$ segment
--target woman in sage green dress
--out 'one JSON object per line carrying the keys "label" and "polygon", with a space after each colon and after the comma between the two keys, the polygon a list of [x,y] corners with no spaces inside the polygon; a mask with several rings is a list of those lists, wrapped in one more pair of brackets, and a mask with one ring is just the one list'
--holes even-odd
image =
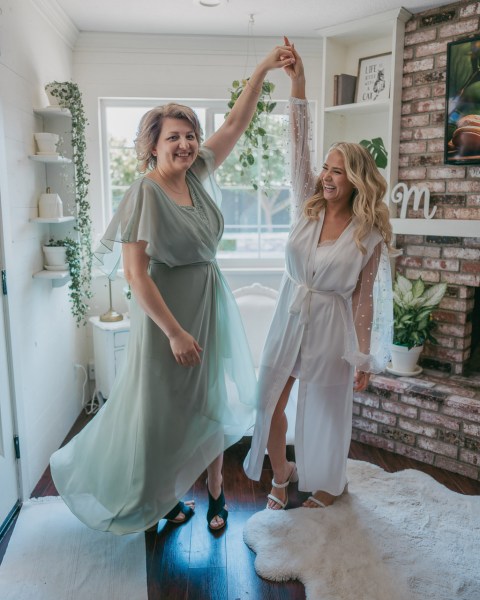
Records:
{"label": "woman in sage green dress", "polygon": [[115,247],[122,245],[125,275],[132,291],[131,326],[126,359],[105,406],[71,442],[52,455],[50,463],[55,486],[73,513],[91,528],[122,534],[150,529],[163,517],[175,523],[184,523],[193,515],[193,503],[179,501],[206,468],[209,499],[208,526],[219,530],[227,521],[222,475],[223,450],[240,439],[254,422],[255,374],[237,306],[215,260],[216,249],[223,232],[223,217],[214,200],[217,192],[212,172],[223,162],[251,121],[267,71],[293,64],[292,50],[279,45],[260,62],[222,126],[200,147],[200,127],[194,111],[177,103],[155,108],[142,117],[136,142],[140,172],[147,172],[127,192],[103,238],[99,256],[104,264],[115,261]]}

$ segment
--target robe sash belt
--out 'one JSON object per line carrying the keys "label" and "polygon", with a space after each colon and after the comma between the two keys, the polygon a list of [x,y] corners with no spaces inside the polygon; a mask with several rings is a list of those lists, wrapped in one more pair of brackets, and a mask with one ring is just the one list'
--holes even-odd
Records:
{"label": "robe sash belt", "polygon": [[286,274],[291,281],[295,284],[295,291],[289,309],[289,314],[299,314],[300,316],[299,320],[301,325],[308,323],[309,317],[309,308],[311,296],[313,294],[318,294],[332,297],[338,302],[344,323],[346,329],[348,323],[345,299],[335,291],[327,291],[314,289],[309,287],[306,284],[297,282],[286,270]]}

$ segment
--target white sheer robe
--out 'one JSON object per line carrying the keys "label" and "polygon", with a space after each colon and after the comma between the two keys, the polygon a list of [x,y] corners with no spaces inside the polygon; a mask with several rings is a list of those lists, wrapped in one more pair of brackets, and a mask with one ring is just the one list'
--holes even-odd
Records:
{"label": "white sheer robe", "polygon": [[310,140],[307,103],[303,100],[291,99],[290,110],[293,143],[292,154],[292,184],[295,201],[295,218],[286,247],[286,267],[275,312],[262,356],[257,391],[257,414],[251,449],[245,460],[244,467],[248,476],[256,481],[260,478],[273,412],[283,389],[297,362],[299,379],[295,436],[295,452],[299,478],[299,490],[312,492],[320,489],[337,496],[343,491],[346,481],[346,465],[351,435],[354,367],[371,372],[381,372],[388,361],[392,329],[392,312],[390,269],[387,250],[380,233],[374,229],[362,242],[366,249],[366,255],[361,253],[353,239],[355,217],[334,243],[321,248],[320,260],[315,260],[318,242],[324,219],[323,210],[318,221],[307,220],[303,214],[303,202],[313,194],[317,177],[310,165]]}

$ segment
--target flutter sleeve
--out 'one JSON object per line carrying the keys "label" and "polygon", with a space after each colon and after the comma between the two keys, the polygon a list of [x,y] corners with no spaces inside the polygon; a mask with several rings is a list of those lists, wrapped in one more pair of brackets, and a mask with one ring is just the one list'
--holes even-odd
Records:
{"label": "flutter sleeve", "polygon": [[308,103],[307,99],[300,99],[291,97],[288,104],[289,122],[289,141],[290,153],[289,153],[294,219],[297,220],[302,211],[305,200],[314,194],[316,180],[318,176],[313,166],[314,149],[312,129]]}
{"label": "flutter sleeve", "polygon": [[[93,264],[107,275],[110,279],[114,279],[121,264],[122,252],[122,243],[142,241],[147,242],[146,253],[150,256],[159,256],[159,251],[157,247],[159,238],[162,234],[162,228],[167,227],[162,210],[163,203],[158,200],[158,191],[153,183],[146,176],[136,180],[127,191],[93,254]],[[196,178],[203,186],[212,199],[219,205],[221,204],[221,192],[215,181],[214,174],[215,155],[208,147],[201,147],[198,155],[190,170],[190,177]]]}
{"label": "flutter sleeve", "polygon": [[216,181],[214,174],[215,156],[213,151],[209,148],[205,146],[202,146],[196,159],[190,170],[200,181],[206,191],[209,195],[219,207],[221,206],[222,196],[221,191]]}
{"label": "flutter sleeve", "polygon": [[159,221],[159,204],[156,200],[153,184],[144,178],[140,178],[133,183],[126,193],[93,254],[93,264],[108,275],[110,279],[114,279],[121,262],[122,243],[142,241],[147,242],[146,253],[152,255],[150,246],[154,241],[157,234],[154,228]]}
{"label": "flutter sleeve", "polygon": [[344,358],[359,370],[374,373],[382,372],[389,361],[393,334],[393,307],[391,274],[388,253],[385,243],[381,241],[375,247],[362,269],[352,299],[353,329],[348,336]]}

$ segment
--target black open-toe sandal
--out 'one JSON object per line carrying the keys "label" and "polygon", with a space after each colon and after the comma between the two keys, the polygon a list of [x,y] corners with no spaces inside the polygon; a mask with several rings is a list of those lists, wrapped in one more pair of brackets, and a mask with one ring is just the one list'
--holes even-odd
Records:
{"label": "black open-toe sandal", "polygon": [[[228,511],[225,507],[225,498],[223,489],[223,485],[218,499],[213,498],[208,489],[208,482],[207,484],[207,489],[208,493],[209,505],[207,513],[207,520],[209,529],[213,531],[217,531],[225,527],[227,521],[228,515]],[[217,527],[212,527],[211,522],[216,515],[222,519],[223,519],[223,524]]]}
{"label": "black open-toe sandal", "polygon": [[[171,511],[164,516],[164,517],[168,522],[181,525],[189,521],[194,514],[194,510],[183,502],[179,501]],[[176,517],[181,513],[185,514],[185,519],[181,520],[176,520]]]}

